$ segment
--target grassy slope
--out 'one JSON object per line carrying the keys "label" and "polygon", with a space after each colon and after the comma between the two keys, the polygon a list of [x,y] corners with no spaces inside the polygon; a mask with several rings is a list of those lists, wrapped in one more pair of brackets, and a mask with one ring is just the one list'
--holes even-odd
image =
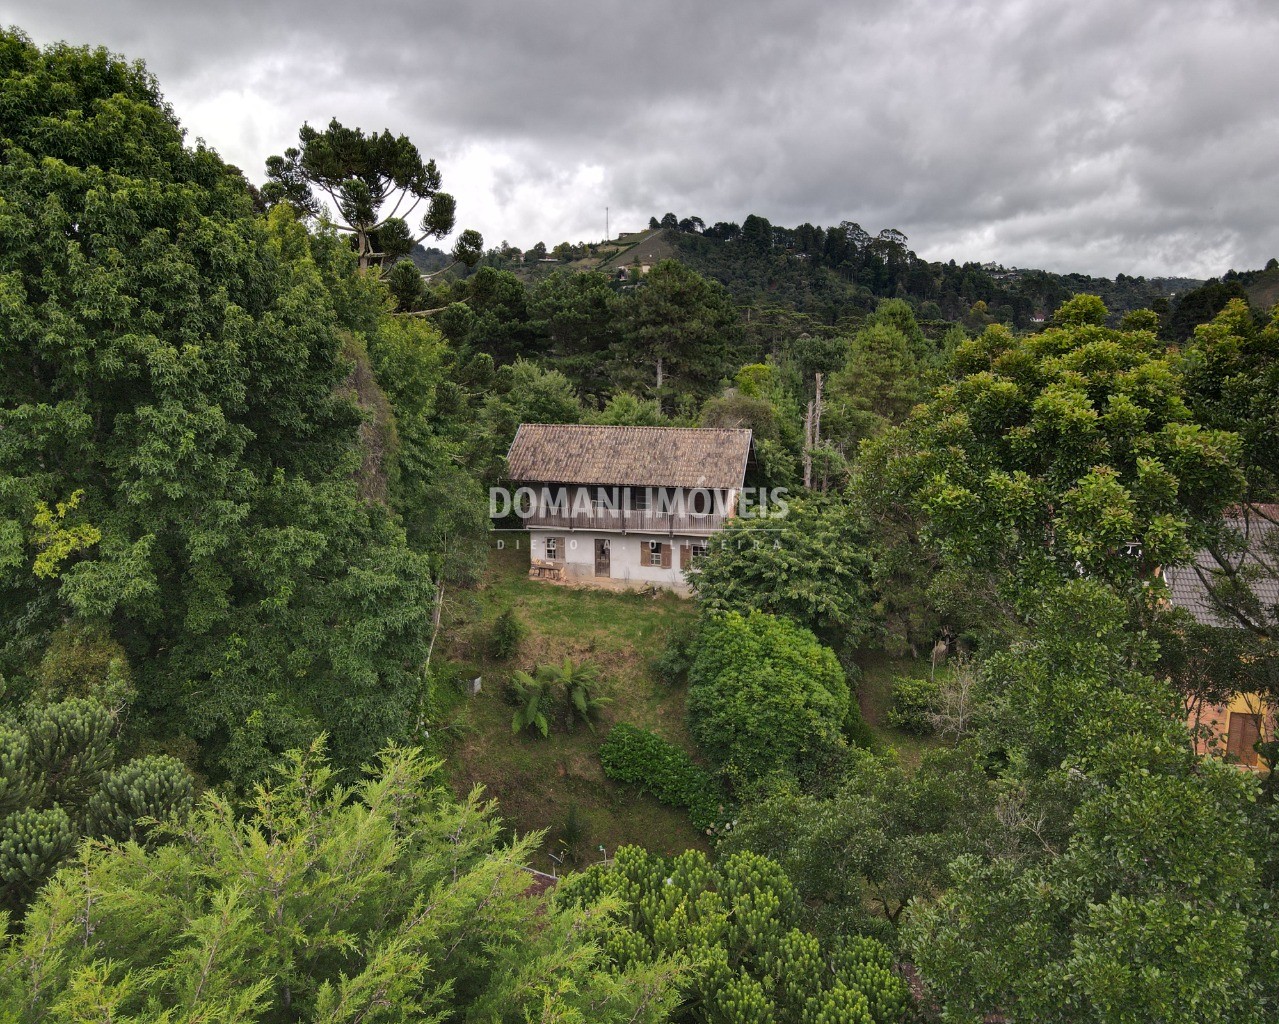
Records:
{"label": "grassy slope", "polygon": [[863,715],[877,739],[883,746],[895,748],[904,764],[911,766],[917,765],[923,753],[942,742],[931,737],[918,737],[888,725],[885,720],[892,701],[892,683],[896,676],[926,678],[929,672],[928,661],[896,658],[881,652],[871,652],[859,658],[863,674],[858,686],[858,700]]}
{"label": "grassy slope", "polygon": [[[603,843],[610,854],[619,844],[637,843],[667,854],[707,845],[684,814],[603,777],[597,748],[614,723],[624,721],[647,728],[693,751],[684,723],[684,693],[651,678],[647,660],[661,648],[668,628],[694,613],[690,602],[668,595],[657,597],[569,588],[527,579],[527,550],[494,552],[482,587],[452,596],[446,608],[446,653],[455,660],[475,664],[483,674],[484,688],[479,696],[458,702],[467,729],[446,751],[455,786],[460,792],[479,782],[499,802],[504,818],[520,832],[548,828],[557,833],[574,803],[588,832],[581,845],[588,851]],[[503,683],[511,670],[567,658],[577,663],[588,660],[599,666],[611,704],[605,708],[594,733],[581,726],[567,733],[561,722],[548,739],[510,733],[512,710],[502,699]],[[518,656],[508,664],[493,663],[485,651],[495,617],[508,607],[514,607],[531,631]],[[546,844],[553,847],[558,835],[552,833]],[[549,860],[534,866],[548,868]]]}
{"label": "grassy slope", "polygon": [[[563,587],[527,579],[528,550],[511,548],[493,553],[481,587],[451,594],[446,602],[444,653],[456,661],[474,665],[485,681],[482,693],[473,699],[457,698],[453,712],[461,717],[465,729],[445,750],[455,788],[461,793],[479,782],[499,802],[503,816],[517,831],[552,830],[543,848],[554,848],[571,805],[576,805],[587,832],[580,845],[587,863],[600,843],[611,853],[619,844],[636,843],[667,854],[708,845],[684,814],[603,777],[597,749],[613,723],[625,721],[648,728],[695,754],[684,720],[684,692],[652,678],[648,665],[672,625],[695,614],[692,603],[669,594],[658,597]],[[573,732],[564,731],[562,721],[548,739],[510,733],[511,708],[502,699],[503,684],[511,670],[565,658],[596,663],[612,700],[594,733],[580,726]],[[909,735],[884,724],[894,676],[927,674],[927,664],[871,653],[864,658],[860,697],[863,712],[880,742],[896,748],[907,764],[914,764],[933,741]],[[495,617],[508,607],[515,607],[531,632],[517,657],[507,664],[493,662],[486,650]],[[548,869],[550,861],[543,856],[535,866]]]}

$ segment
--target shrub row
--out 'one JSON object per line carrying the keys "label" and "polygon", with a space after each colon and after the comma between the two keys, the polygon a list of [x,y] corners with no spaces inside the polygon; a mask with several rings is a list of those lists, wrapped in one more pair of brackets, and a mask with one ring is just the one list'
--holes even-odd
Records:
{"label": "shrub row", "polygon": [[720,786],[710,772],[694,763],[685,751],[648,731],[623,723],[614,727],[600,748],[600,757],[605,773],[609,778],[633,784],[667,804],[688,809],[694,826],[701,830],[710,829],[720,816],[723,800]]}

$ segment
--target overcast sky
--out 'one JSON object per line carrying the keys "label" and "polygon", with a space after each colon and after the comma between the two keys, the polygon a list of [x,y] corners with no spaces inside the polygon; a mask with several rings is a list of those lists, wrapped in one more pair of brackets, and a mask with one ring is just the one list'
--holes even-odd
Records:
{"label": "overcast sky", "polygon": [[37,40],[100,44],[148,63],[185,126],[260,183],[266,157],[294,143],[303,120],[320,127],[334,116],[348,125],[407,134],[443,171],[445,188],[458,197],[458,226],[482,230],[487,244],[598,240],[608,205],[613,231],[639,228],[666,212],[739,222],[752,211],[780,224],[858,222],[870,230],[898,227],[925,259],[978,259],[1060,271],[1208,276],[1260,266],[1279,253],[1279,3],[1274,0],[1070,0],[920,0],[667,2],[663,0],[533,0],[459,3],[202,0],[9,0],[4,15]]}

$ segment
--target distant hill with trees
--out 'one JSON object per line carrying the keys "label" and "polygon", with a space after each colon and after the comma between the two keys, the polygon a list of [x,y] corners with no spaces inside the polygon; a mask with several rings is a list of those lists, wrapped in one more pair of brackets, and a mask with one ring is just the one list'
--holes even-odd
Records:
{"label": "distant hill with trees", "polygon": [[[873,234],[852,220],[827,227],[805,223],[790,229],[753,214],[741,221],[707,224],[699,217],[651,217],[648,228],[597,243],[537,244],[525,252],[505,242],[487,251],[479,265],[512,272],[529,285],[558,270],[604,272],[618,289],[630,286],[635,276],[664,259],[674,259],[723,285],[739,305],[752,308],[789,309],[826,326],[860,322],[885,297],[907,300],[921,324],[933,323],[938,334],[956,322],[975,332],[996,321],[1027,331],[1049,321],[1052,311],[1076,294],[1090,294],[1102,297],[1114,326],[1130,311],[1150,308],[1169,324],[1185,295],[1215,284],[1229,286],[1229,296],[1197,295],[1181,315],[1169,338],[1186,335],[1186,326],[1207,321],[1232,297],[1248,298],[1254,309],[1266,310],[1279,301],[1279,269],[1228,273],[1217,282],[1185,277],[1144,277],[1119,273],[1113,278],[1006,266],[994,262],[925,261],[914,252],[905,233],[888,227]],[[419,269],[431,272],[448,261],[443,253],[423,249],[412,256]]]}

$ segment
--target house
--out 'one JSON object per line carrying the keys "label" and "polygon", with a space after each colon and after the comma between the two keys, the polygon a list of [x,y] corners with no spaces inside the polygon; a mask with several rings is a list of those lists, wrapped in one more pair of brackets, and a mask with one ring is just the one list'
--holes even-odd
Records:
{"label": "house", "polygon": [[[1240,535],[1239,551],[1222,555],[1231,572],[1246,576],[1258,606],[1250,609],[1233,609],[1214,599],[1212,591],[1224,572],[1221,562],[1209,550],[1201,550],[1190,564],[1167,569],[1164,574],[1171,604],[1188,612],[1200,625],[1226,630],[1248,628],[1240,616],[1252,616],[1260,626],[1279,615],[1279,505],[1257,504],[1227,516],[1226,522]],[[1236,692],[1223,703],[1196,702],[1189,709],[1188,723],[1195,737],[1196,749],[1201,754],[1213,753],[1250,768],[1265,768],[1255,748],[1256,743],[1276,740],[1276,708],[1258,693]]]}
{"label": "house", "polygon": [[509,479],[514,486],[513,507],[528,529],[533,576],[610,587],[660,586],[682,593],[688,590],[684,572],[706,548],[709,540],[736,512],[752,450],[752,433],[749,429],[527,424],[520,426],[507,456]]}

